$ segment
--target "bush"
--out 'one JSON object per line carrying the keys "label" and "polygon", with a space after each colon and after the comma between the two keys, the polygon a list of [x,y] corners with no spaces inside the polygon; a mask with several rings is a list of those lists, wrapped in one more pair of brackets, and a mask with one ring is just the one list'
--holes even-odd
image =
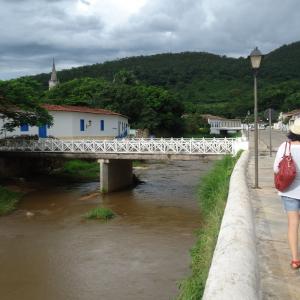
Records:
{"label": "bush", "polygon": [[96,207],[98,208],[94,208],[87,213],[85,214],[85,218],[90,219],[100,219],[107,220],[113,218],[115,215],[113,211],[108,208],[102,207]]}
{"label": "bush", "polygon": [[11,191],[5,188],[0,186],[0,215],[3,215],[8,213],[14,210],[22,195],[21,193]]}

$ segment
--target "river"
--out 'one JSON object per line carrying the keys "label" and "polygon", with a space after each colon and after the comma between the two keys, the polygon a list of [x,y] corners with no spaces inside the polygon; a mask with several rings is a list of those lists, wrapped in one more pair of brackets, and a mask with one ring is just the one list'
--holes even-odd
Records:
{"label": "river", "polygon": [[[212,162],[189,162],[149,163],[146,168],[139,168],[134,171],[144,183],[131,190],[102,195],[96,193],[98,182],[71,184],[48,182],[41,180],[35,183],[25,183],[33,188],[22,200],[17,211],[10,215],[0,218],[0,300],[100,300],[116,300],[173,299],[178,293],[177,283],[190,274],[189,266],[190,260],[189,250],[195,242],[195,230],[201,225],[200,215],[196,200],[196,188],[201,177],[210,169]],[[100,204],[109,207],[117,214],[116,218],[106,222],[83,219],[84,213]]]}

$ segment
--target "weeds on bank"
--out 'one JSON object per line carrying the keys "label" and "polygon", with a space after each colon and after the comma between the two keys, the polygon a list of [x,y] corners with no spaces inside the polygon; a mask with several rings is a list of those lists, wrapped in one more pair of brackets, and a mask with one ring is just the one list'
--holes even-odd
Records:
{"label": "weeds on bank", "polygon": [[59,174],[67,177],[77,179],[75,178],[82,179],[94,179],[99,178],[99,172],[100,170],[99,163],[80,160],[71,160],[66,162],[65,162],[62,169],[58,172]]}
{"label": "weeds on bank", "polygon": [[22,194],[20,193],[11,191],[6,188],[0,186],[0,216],[9,213],[15,209],[17,204],[21,198],[22,196]]}
{"label": "weeds on bank", "polygon": [[190,251],[192,259],[191,267],[192,269],[192,275],[180,283],[180,293],[177,300],[188,300],[201,299],[203,295],[204,289],[217,239],[228,194],[230,176],[235,164],[241,153],[239,153],[236,157],[226,156],[221,160],[216,162],[213,168],[206,176],[202,178],[198,191],[198,200],[201,212],[203,222],[201,227],[197,233],[197,240],[196,244]]}
{"label": "weeds on bank", "polygon": [[99,207],[91,209],[89,212],[88,211],[85,215],[85,218],[88,219],[98,219],[107,220],[112,219],[115,215],[113,211],[108,208],[102,207]]}

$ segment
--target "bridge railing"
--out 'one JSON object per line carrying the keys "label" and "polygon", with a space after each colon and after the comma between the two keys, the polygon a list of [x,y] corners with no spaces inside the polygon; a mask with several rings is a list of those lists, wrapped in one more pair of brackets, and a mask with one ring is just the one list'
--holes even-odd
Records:
{"label": "bridge railing", "polygon": [[74,153],[105,153],[152,154],[187,154],[191,155],[196,154],[234,154],[236,147],[235,148],[236,139],[230,138],[213,138],[207,139],[203,138],[199,139],[183,139],[185,138],[177,139],[173,138],[167,139],[125,139],[103,140],[68,140],[50,139],[28,140],[0,140],[0,151],[13,151],[36,152],[51,152]]}

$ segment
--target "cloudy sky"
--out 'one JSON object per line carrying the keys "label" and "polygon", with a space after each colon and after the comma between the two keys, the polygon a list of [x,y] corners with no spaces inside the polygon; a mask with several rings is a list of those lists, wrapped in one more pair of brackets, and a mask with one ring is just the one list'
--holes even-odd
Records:
{"label": "cloudy sky", "polygon": [[266,53],[284,44],[300,40],[300,0],[185,0],[0,0],[0,79],[12,78],[24,75],[51,71],[52,56],[56,58],[57,70],[130,56],[152,54],[166,52],[197,51],[204,51],[231,56],[247,56],[254,46],[258,46],[262,52]]}

